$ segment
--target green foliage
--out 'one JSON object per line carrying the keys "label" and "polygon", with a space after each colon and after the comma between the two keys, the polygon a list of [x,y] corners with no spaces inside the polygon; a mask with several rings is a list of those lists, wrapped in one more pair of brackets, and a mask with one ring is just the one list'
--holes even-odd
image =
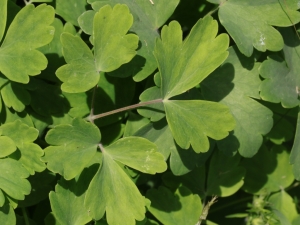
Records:
{"label": "green foliage", "polygon": [[148,225],[169,224],[198,225],[203,224],[258,225],[298,225],[300,220],[299,207],[300,153],[300,117],[299,104],[300,82],[299,73],[300,67],[299,0],[171,0],[55,0],[0,0],[0,225],[54,224],[61,225]]}

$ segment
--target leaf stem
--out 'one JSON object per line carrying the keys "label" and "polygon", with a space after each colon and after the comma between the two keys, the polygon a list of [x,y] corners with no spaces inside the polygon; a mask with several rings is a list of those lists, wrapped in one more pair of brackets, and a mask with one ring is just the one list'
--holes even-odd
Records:
{"label": "leaf stem", "polygon": [[222,210],[229,207],[233,205],[236,205],[240,203],[248,201],[253,199],[253,196],[247,196],[247,197],[233,201],[230,202],[226,204],[222,205],[218,207],[214,207],[214,208],[210,210],[210,213],[214,213],[218,211]]}
{"label": "leaf stem", "polygon": [[92,122],[93,121],[96,119],[97,119],[114,114],[121,112],[130,110],[138,108],[142,106],[158,103],[160,103],[164,100],[160,98],[160,99],[151,100],[149,101],[143,102],[136,104],[128,106],[114,110],[107,112],[96,115],[91,115],[86,119]]}
{"label": "leaf stem", "polygon": [[30,225],[29,219],[26,211],[25,207],[21,207],[22,212],[25,224],[26,225]]}

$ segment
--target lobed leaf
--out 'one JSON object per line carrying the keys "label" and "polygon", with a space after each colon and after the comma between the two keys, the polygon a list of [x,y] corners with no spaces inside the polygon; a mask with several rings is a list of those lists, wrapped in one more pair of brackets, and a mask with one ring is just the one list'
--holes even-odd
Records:
{"label": "lobed leaf", "polygon": [[268,0],[264,1],[258,0],[229,0],[222,3],[219,10],[219,18],[221,23],[226,29],[235,42],[242,53],[248,57],[252,55],[253,51],[253,47],[260,51],[266,52],[266,50],[277,51],[281,50],[283,47],[283,40],[280,34],[273,26],[287,27],[297,23],[300,21],[300,13],[296,11],[300,6],[293,0]]}
{"label": "lobed leaf", "polygon": [[151,189],[147,192],[146,197],[151,200],[151,204],[149,208],[148,208],[151,213],[163,224],[167,225],[180,224],[196,224],[200,217],[202,208],[200,197],[191,193],[189,189],[183,186],[179,187],[174,194],[168,189],[162,186],[157,189]]}
{"label": "lobed leaf", "polygon": [[171,131],[175,140],[180,147],[186,149],[191,145],[195,152],[199,153],[208,151],[209,147],[209,142],[208,137],[219,140],[227,136],[229,131],[233,129],[235,125],[235,121],[231,115],[229,109],[225,106],[219,103],[196,100],[189,100],[185,101],[175,100],[165,100],[164,103],[166,113],[166,117]]}
{"label": "lobed leaf", "polygon": [[281,102],[282,106],[286,108],[291,108],[299,105],[299,99],[300,77],[298,72],[300,68],[299,62],[300,58],[299,54],[300,48],[300,41],[296,35],[294,34],[294,30],[291,28],[280,29],[280,30],[285,42],[283,50],[284,56],[284,60],[280,57],[276,56],[270,57],[261,64],[260,70],[260,74],[264,79],[260,87],[260,95],[262,99],[271,102],[277,103]]}
{"label": "lobed leaf", "polygon": [[164,26],[161,33],[161,39],[157,39],[154,54],[156,58],[161,76],[161,90],[163,99],[167,99],[180,94],[194,87],[213,71],[227,58],[228,54],[227,50],[229,43],[229,39],[226,34],[222,34],[217,37],[218,27],[217,22],[212,17],[208,16],[197,22],[186,39],[182,43],[182,31],[178,22],[172,21],[168,26]]}
{"label": "lobed leaf", "polygon": [[25,124],[19,120],[17,120],[14,122],[6,123],[0,127],[1,133],[11,139],[18,150],[13,153],[10,157],[15,159],[19,161],[29,172],[32,176],[35,172],[35,171],[39,172],[43,171],[46,167],[44,163],[39,159],[44,153],[40,147],[40,146],[32,142],[36,140],[38,136],[38,130]]}
{"label": "lobed leaf", "polygon": [[8,203],[7,203],[2,207],[0,207],[0,220],[2,225],[9,225],[16,224],[16,218],[13,207]]}
{"label": "lobed leaf", "polygon": [[218,142],[218,147],[225,153],[230,155],[234,154],[238,151],[243,157],[251,157],[256,154],[263,141],[262,135],[268,134],[273,124],[272,115],[272,111],[267,108],[256,101],[253,98],[259,99],[259,87],[261,83],[258,70],[260,64],[255,62],[254,55],[250,58],[246,57],[240,53],[236,47],[229,47],[229,56],[222,65],[201,83],[201,89],[205,99],[222,103],[228,106],[236,122],[236,126],[229,136]]}
{"label": "lobed leaf", "polygon": [[85,121],[82,119],[76,118],[73,119],[71,124],[63,125],[59,125],[54,128],[47,133],[46,138],[47,143],[54,146],[50,146],[45,149],[45,155],[42,159],[43,161],[48,163],[47,167],[50,171],[61,174],[66,180],[70,180],[80,173],[84,169],[94,156],[96,153],[98,144],[99,144],[101,137],[100,131],[95,125]]}
{"label": "lobed leaf", "polygon": [[0,159],[0,189],[7,195],[17,200],[23,200],[25,196],[29,194],[31,190],[31,187],[29,182],[25,178],[29,177],[29,172],[18,162],[15,160],[8,158],[4,158],[6,159]]}
{"label": "lobed leaf", "polygon": [[33,4],[30,4],[25,7],[18,13],[8,29],[6,36],[0,48],[0,70],[9,80],[24,83],[29,83],[29,76],[38,75],[47,65],[47,60],[45,56],[35,48],[38,48],[49,43],[52,39],[54,34],[54,28],[50,26],[54,19],[54,9],[50,6],[43,4],[40,5],[35,8]]}
{"label": "lobed leaf", "polygon": [[1,41],[5,31],[7,16],[7,0],[0,0],[0,16],[1,14],[0,19],[0,43]]}

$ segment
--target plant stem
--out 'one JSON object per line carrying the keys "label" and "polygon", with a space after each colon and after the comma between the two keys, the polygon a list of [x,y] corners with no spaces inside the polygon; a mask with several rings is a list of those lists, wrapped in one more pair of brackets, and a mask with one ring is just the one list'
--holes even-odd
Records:
{"label": "plant stem", "polygon": [[25,207],[21,207],[22,212],[25,224],[26,225],[30,225],[29,219],[26,211]]}
{"label": "plant stem", "polygon": [[241,199],[235,200],[237,201],[232,201],[228,203],[221,206],[212,208],[210,211],[210,213],[214,213],[218,211],[222,210],[231,206],[234,205],[244,202],[248,201],[253,199],[253,196],[249,196]]}
{"label": "plant stem", "polygon": [[94,115],[94,105],[96,92],[98,85],[96,85],[93,90],[92,98],[91,103],[91,109],[89,117],[90,118],[90,122],[93,123],[94,123],[94,119],[92,119]]}
{"label": "plant stem", "polygon": [[135,109],[142,106],[158,103],[162,102],[163,101],[160,97],[160,99],[151,100],[149,101],[143,102],[136,104],[128,106],[118,109],[103,113],[96,115],[90,115],[87,119],[90,121],[95,121],[93,120],[97,119],[114,114],[121,112],[130,110]]}

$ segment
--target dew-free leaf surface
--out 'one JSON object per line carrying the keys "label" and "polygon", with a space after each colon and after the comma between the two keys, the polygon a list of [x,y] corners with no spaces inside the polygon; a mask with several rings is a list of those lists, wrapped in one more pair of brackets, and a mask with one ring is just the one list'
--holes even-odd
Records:
{"label": "dew-free leaf surface", "polygon": [[21,11],[16,15],[7,32],[4,40],[0,48],[0,70],[8,79],[16,82],[25,83],[29,83],[29,76],[39,75],[41,71],[45,69],[47,65],[47,59],[43,54],[35,49],[47,44],[52,40],[54,33],[54,28],[50,25],[54,19],[54,9],[50,6],[43,4],[36,7],[32,4],[31,4],[21,9]]}
{"label": "dew-free leaf surface", "polygon": [[50,171],[61,174],[66,180],[70,180],[80,173],[93,157],[96,153],[97,147],[100,141],[101,137],[99,129],[95,125],[82,119],[76,118],[72,120],[72,124],[63,125],[59,125],[55,127],[47,133],[46,138],[47,143],[51,145],[45,149],[45,156],[41,159],[45,162],[47,162],[47,167]]}
{"label": "dew-free leaf surface", "polygon": [[286,108],[292,108],[300,104],[298,99],[300,87],[300,76],[298,71],[300,70],[300,66],[299,62],[300,58],[300,40],[295,34],[293,28],[281,28],[280,31],[284,39],[285,44],[283,50],[284,55],[284,59],[277,55],[272,56],[263,62],[260,68],[260,73],[263,78],[265,78],[262,83],[260,89],[260,95],[262,99],[271,102],[277,103],[281,102],[282,106]]}
{"label": "dew-free leaf surface", "polygon": [[29,172],[32,176],[35,172],[35,171],[39,172],[43,171],[46,167],[44,163],[39,159],[44,153],[40,147],[40,146],[34,143],[33,142],[37,139],[38,135],[38,130],[23,123],[19,120],[14,121],[16,122],[6,123],[0,127],[0,132],[4,135],[10,138],[14,143],[18,150],[13,153],[10,157],[19,161]]}
{"label": "dew-free leaf surface", "polygon": [[29,177],[29,173],[18,161],[8,158],[4,158],[6,159],[0,159],[0,189],[7,195],[17,200],[22,200],[26,197],[24,196],[29,194],[31,190],[31,186],[29,182],[25,178]]}
{"label": "dew-free leaf surface", "polygon": [[209,142],[208,137],[219,140],[227,136],[229,131],[233,129],[235,125],[235,122],[227,106],[218,103],[198,100],[189,100],[185,101],[175,100],[164,101],[166,116],[169,126],[174,138],[179,146],[187,150],[191,144],[195,152],[199,153],[208,151],[209,147]]}
{"label": "dew-free leaf surface", "polygon": [[[102,148],[103,157],[101,166],[91,182],[87,192],[85,204],[94,219],[98,220],[106,213],[108,223],[113,225],[122,224],[131,225],[135,224],[135,220],[140,220],[144,219],[145,207],[145,200],[137,188],[124,171],[115,161],[117,161],[142,172],[152,174],[165,171],[167,168],[163,155],[157,152],[156,145],[143,138],[137,137],[129,137],[121,139],[109,146]],[[102,201],[98,201],[98,199],[102,199]],[[117,213],[118,217],[115,216]]]}
{"label": "dew-free leaf surface", "polygon": [[93,34],[94,54],[89,48],[85,42],[81,38],[68,33],[63,33],[61,39],[65,59],[68,64],[61,67],[57,70],[56,74],[61,81],[63,81],[62,90],[71,93],[85,92],[95,86],[98,82],[100,78],[99,72],[109,72],[119,68],[122,64],[127,63],[136,55],[136,49],[138,46],[138,36],[134,34],[127,34],[128,30],[132,26],[133,20],[132,16],[129,11],[128,6],[118,4],[112,8],[107,5],[100,9],[95,15],[93,21]]}
{"label": "dew-free leaf surface", "polygon": [[168,99],[174,96],[181,94],[197,85],[200,82],[219,66],[227,58],[228,54],[227,50],[229,43],[229,38],[225,33],[217,36],[218,28],[218,24],[212,17],[207,16],[197,22],[186,39],[182,42],[182,31],[179,23],[173,20],[168,26],[164,26],[161,32],[161,39],[157,39],[154,54],[157,60],[159,69],[161,76],[161,91],[163,99]]}
{"label": "dew-free leaf surface", "polygon": [[242,166],[246,168],[247,172],[245,178],[245,183],[243,189],[247,192],[255,194],[264,193],[267,191],[268,193],[275,192],[287,187],[293,183],[294,177],[292,172],[293,168],[289,163],[289,155],[284,146],[280,145],[281,146],[274,146],[270,151],[264,146],[260,149],[256,155],[250,159],[244,159],[241,163]]}
{"label": "dew-free leaf surface", "polygon": [[263,1],[259,0],[229,0],[222,3],[219,10],[219,18],[221,23],[226,29],[235,42],[242,53],[248,57],[252,55],[253,51],[253,47],[260,51],[264,51],[268,50],[275,51],[280,51],[283,47],[283,40],[280,34],[273,26],[287,27],[297,23],[300,21],[300,13],[296,10],[300,7],[295,0],[267,0]]}
{"label": "dew-free leaf surface", "polygon": [[[174,11],[179,2],[178,0],[169,1],[165,0],[156,1],[154,5],[148,1],[140,0],[133,2],[130,0],[112,0],[108,1],[106,0],[98,1],[91,0],[87,2],[92,4],[93,9],[97,11],[106,4],[113,6],[119,3],[126,4],[133,16],[134,21],[130,31],[137,34],[140,38],[139,47],[137,51],[137,56],[129,63],[122,66],[109,74],[113,76],[124,77],[133,76],[135,81],[141,81],[151,74],[157,67],[154,55],[152,54],[155,44],[155,39],[159,37],[158,29],[164,24]],[[88,11],[79,18],[79,23],[83,30],[89,34],[93,34],[90,23],[95,13],[94,11]]]}
{"label": "dew-free leaf surface", "polygon": [[262,143],[263,139],[262,135],[269,132],[273,124],[272,115],[272,111],[251,98],[259,98],[259,87],[261,83],[258,72],[259,63],[255,63],[254,57],[248,58],[241,54],[236,47],[229,47],[229,56],[222,65],[202,82],[201,86],[203,93],[205,99],[219,102],[228,106],[236,122],[236,126],[233,132],[231,132],[229,136],[218,143],[220,150],[230,155],[239,151],[240,154],[245,157],[251,157],[256,154]]}
{"label": "dew-free leaf surface", "polygon": [[186,187],[182,186],[177,189],[175,193],[173,193],[168,189],[162,186],[157,189],[151,189],[147,192],[146,197],[151,200],[151,204],[149,210],[160,222],[166,225],[181,224],[196,224],[201,214],[202,204],[199,196],[192,194],[190,190]]}

